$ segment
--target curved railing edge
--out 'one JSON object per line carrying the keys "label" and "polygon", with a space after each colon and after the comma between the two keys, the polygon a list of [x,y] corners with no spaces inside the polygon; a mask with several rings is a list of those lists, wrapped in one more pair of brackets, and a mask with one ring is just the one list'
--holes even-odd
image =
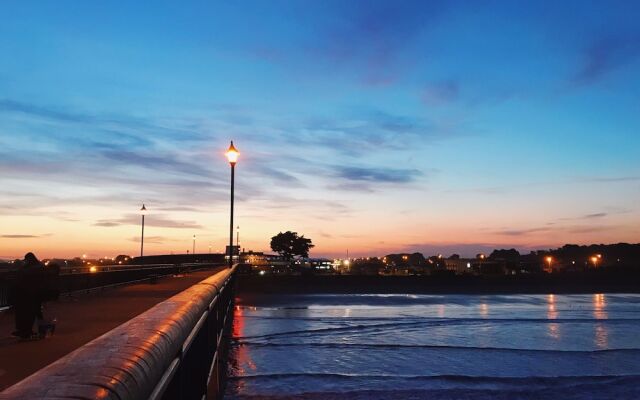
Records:
{"label": "curved railing edge", "polygon": [[225,269],[160,303],[143,313],[86,344],[0,393],[0,399],[51,399],[55,398],[110,399],[134,399],[220,398],[223,387],[224,366],[220,364],[220,352],[222,337],[232,318],[235,268]]}

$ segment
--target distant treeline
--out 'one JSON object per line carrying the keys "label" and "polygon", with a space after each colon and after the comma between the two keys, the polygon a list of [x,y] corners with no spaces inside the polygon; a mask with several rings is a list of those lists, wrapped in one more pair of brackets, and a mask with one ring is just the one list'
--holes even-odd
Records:
{"label": "distant treeline", "polygon": [[603,244],[583,245],[567,244],[559,248],[553,249],[532,251],[523,255],[517,249],[495,249],[488,255],[480,253],[472,258],[461,258],[457,253],[446,257],[440,254],[436,255],[426,256],[419,252],[411,253],[399,253],[389,254],[383,257],[370,257],[354,259],[350,269],[350,273],[362,274],[381,273],[395,273],[403,268],[408,269],[411,274],[436,273],[440,271],[454,271],[459,274],[462,268],[464,272],[479,273],[527,273],[567,271],[580,271],[593,268],[640,268],[640,244],[617,243],[619,244]]}
{"label": "distant treeline", "polygon": [[[567,244],[557,249],[541,250],[533,251],[522,256],[516,249],[505,249],[495,250],[489,255],[488,259],[493,260],[504,260],[514,262],[545,262],[546,258],[551,256],[552,264],[566,267],[573,266],[585,266],[610,267],[614,266],[623,267],[633,267],[640,266],[640,244],[617,243],[619,244],[599,244],[585,245]],[[594,256],[596,261],[594,266]]]}

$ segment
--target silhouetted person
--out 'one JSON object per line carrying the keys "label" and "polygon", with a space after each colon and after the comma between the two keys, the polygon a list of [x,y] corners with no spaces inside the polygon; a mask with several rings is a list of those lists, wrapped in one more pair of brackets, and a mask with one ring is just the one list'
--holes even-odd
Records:
{"label": "silhouetted person", "polygon": [[21,338],[30,338],[33,334],[33,326],[37,315],[41,312],[42,296],[42,292],[44,285],[44,267],[39,261],[34,254],[30,252],[25,255],[23,267],[18,271],[18,274],[14,291],[14,306],[16,332],[13,333]]}

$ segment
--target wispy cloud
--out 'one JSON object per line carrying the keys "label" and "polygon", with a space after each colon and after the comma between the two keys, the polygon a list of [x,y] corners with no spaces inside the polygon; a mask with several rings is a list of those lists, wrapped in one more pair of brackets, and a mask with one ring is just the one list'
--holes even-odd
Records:
{"label": "wispy cloud", "polygon": [[537,228],[514,229],[506,229],[493,232],[499,235],[512,236],[522,236],[527,235],[533,233],[543,232],[547,232],[552,229],[548,227],[535,227]]}
{"label": "wispy cloud", "polygon": [[[276,144],[295,149],[301,157],[310,160],[309,155],[322,153],[326,155],[345,156],[361,158],[382,155],[386,157],[409,153],[425,146],[467,135],[472,131],[464,128],[465,120],[454,120],[432,121],[422,116],[411,116],[393,113],[378,109],[356,107],[345,108],[331,116],[310,116],[295,120],[287,120],[285,124],[275,125],[270,129],[271,135],[270,145]],[[262,137],[255,140],[264,140]]]}
{"label": "wispy cloud", "polygon": [[[144,240],[146,244],[147,243],[158,244],[163,244],[168,241],[172,241],[172,239],[162,236],[145,236]],[[137,237],[132,237],[128,239],[130,241],[139,243],[141,239],[138,235]]]}
{"label": "wispy cloud", "polygon": [[583,234],[596,233],[610,230],[615,229],[615,226],[609,225],[603,225],[600,224],[596,225],[577,226],[567,227],[566,230],[568,233],[577,234]]}
{"label": "wispy cloud", "polygon": [[335,2],[339,13],[322,25],[320,35],[322,39],[313,50],[312,55],[316,58],[323,57],[334,66],[351,68],[361,71],[361,82],[371,86],[388,85],[398,79],[399,72],[412,60],[403,58],[403,50],[416,41],[425,30],[429,28],[430,22],[439,17],[446,5],[446,2],[434,1],[416,1],[411,0],[402,2],[370,1],[365,3],[353,2]]}
{"label": "wispy cloud", "polygon": [[422,99],[423,102],[428,105],[435,106],[446,104],[457,100],[459,96],[459,83],[454,80],[444,80],[427,85],[423,92]]}
{"label": "wispy cloud", "polygon": [[[182,229],[186,228],[195,229],[199,229],[203,228],[201,225],[193,221],[187,221],[175,220],[161,214],[155,214],[145,219],[145,225],[150,226],[168,228],[178,228]],[[110,220],[108,219],[96,221],[93,226],[112,227],[122,225],[137,225],[141,223],[140,216],[135,214],[129,214],[117,219]]]}
{"label": "wispy cloud", "polygon": [[[17,113],[37,118],[50,120],[56,122],[70,124],[89,125],[94,129],[103,130],[112,134],[120,135],[129,139],[135,137],[139,140],[140,135],[134,132],[151,132],[155,135],[161,137],[185,140],[202,138],[201,133],[178,126],[167,126],[162,123],[155,122],[150,119],[124,114],[103,114],[73,111],[60,107],[52,107],[35,103],[23,102],[11,99],[0,99],[0,113]],[[122,134],[122,130],[131,132],[128,134]]]}
{"label": "wispy cloud", "polygon": [[589,214],[583,216],[584,219],[592,219],[605,217],[609,214],[602,212],[601,213],[597,213]]}
{"label": "wispy cloud", "polygon": [[259,178],[269,178],[274,181],[281,185],[291,187],[305,187],[305,185],[300,179],[293,175],[283,170],[276,167],[273,167],[266,165],[259,166],[261,167],[250,171],[253,175]]}
{"label": "wispy cloud", "polygon": [[566,217],[558,219],[561,221],[570,221],[583,220],[596,219],[603,218],[609,215],[608,213],[604,212],[597,212],[599,213],[595,213],[587,214],[575,217]]}
{"label": "wispy cloud", "polygon": [[605,77],[613,71],[626,65],[634,61],[640,57],[640,34],[625,35],[621,34],[614,35],[610,35],[598,37],[584,49],[582,56],[582,63],[573,77],[572,82],[577,85],[586,85],[591,84]]}
{"label": "wispy cloud", "polygon": [[11,239],[24,239],[39,238],[49,236],[51,236],[51,234],[38,235],[18,234],[2,234],[4,235],[0,235],[0,238]]}
{"label": "wispy cloud", "polygon": [[352,181],[374,182],[381,183],[405,183],[412,182],[423,175],[422,172],[416,169],[400,169],[377,167],[371,167],[339,166],[335,166],[334,169],[337,177]]}
{"label": "wispy cloud", "polygon": [[627,182],[633,182],[640,181],[640,176],[619,176],[617,177],[598,177],[590,178],[586,179],[586,181],[593,182],[612,183]]}
{"label": "wispy cloud", "polygon": [[178,155],[176,153],[154,154],[149,154],[142,151],[138,151],[118,149],[102,151],[100,154],[109,160],[114,161],[120,164],[137,166],[151,169],[185,173],[189,175],[206,176],[212,175],[211,172],[201,166],[201,164],[194,161],[187,162],[177,159]]}
{"label": "wispy cloud", "polygon": [[560,220],[584,220],[586,224],[581,224],[578,222],[573,224],[565,225],[550,223],[543,227],[538,227],[518,229],[505,229],[492,232],[498,235],[516,237],[525,237],[529,235],[541,233],[566,235],[569,234],[585,234],[608,231],[616,228],[616,226],[610,225],[606,225],[601,223],[595,224],[591,222],[587,224],[588,219],[589,220],[604,218],[607,214],[602,213],[595,214],[591,214],[575,218],[564,218]]}
{"label": "wispy cloud", "polygon": [[328,185],[326,189],[337,191],[363,192],[370,193],[375,192],[374,188],[371,184],[367,183],[359,182],[347,182],[349,183],[344,183],[332,185]]}

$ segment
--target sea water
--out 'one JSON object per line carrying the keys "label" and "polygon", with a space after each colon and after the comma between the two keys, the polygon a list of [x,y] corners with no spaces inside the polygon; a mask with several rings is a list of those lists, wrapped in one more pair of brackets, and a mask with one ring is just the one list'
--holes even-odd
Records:
{"label": "sea water", "polygon": [[229,379],[225,397],[235,399],[270,398],[346,399],[640,399],[640,294],[548,295],[265,295],[252,302],[237,300],[229,359]]}

